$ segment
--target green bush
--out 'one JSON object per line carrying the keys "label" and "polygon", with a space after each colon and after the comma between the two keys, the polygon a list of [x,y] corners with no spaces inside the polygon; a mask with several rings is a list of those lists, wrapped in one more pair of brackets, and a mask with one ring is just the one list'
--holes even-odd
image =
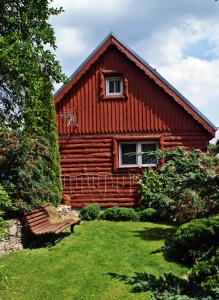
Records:
{"label": "green bush", "polygon": [[155,221],[157,217],[157,211],[153,208],[149,208],[145,209],[143,211],[139,212],[139,215],[140,221]]}
{"label": "green bush", "polygon": [[54,171],[53,165],[54,161],[54,154],[51,149],[50,145],[46,138],[42,137],[34,137],[29,134],[25,134],[21,132],[5,132],[0,130],[0,181],[4,188],[14,201],[14,205],[21,210],[40,205],[46,202],[51,202],[56,206],[59,202],[59,187],[55,179],[60,180],[60,178],[57,179],[57,175]]}
{"label": "green bush", "polygon": [[168,221],[173,221],[177,223],[183,223],[188,222],[195,218],[205,217],[219,211],[219,176],[217,173],[217,160],[208,154],[204,154],[199,150],[194,150],[189,152],[179,148],[178,149],[169,151],[157,151],[157,157],[164,160],[165,162],[159,170],[150,169],[144,172],[143,177],[139,182],[140,186],[139,191],[142,206],[146,208],[151,207],[155,209],[159,212],[159,218]]}
{"label": "green bush", "polygon": [[202,281],[193,281],[188,278],[182,278],[175,275],[171,273],[165,273],[158,276],[153,275],[155,274],[150,274],[143,272],[139,273],[137,272],[132,276],[128,276],[120,275],[116,273],[110,273],[112,277],[124,282],[130,285],[132,293],[143,293],[147,292],[147,299],[156,300],[198,300],[219,300],[219,292],[218,288],[210,289],[203,287]]}
{"label": "green bush", "polygon": [[215,253],[216,249],[219,244],[219,218],[215,217],[216,218],[210,217],[212,218],[200,219],[194,220],[188,223],[184,224],[179,227],[174,235],[165,241],[165,251],[168,256],[174,258],[193,264],[196,260],[208,256],[210,256]]}
{"label": "green bush", "polygon": [[93,220],[98,218],[100,214],[100,210],[101,211],[99,206],[95,205],[87,205],[89,206],[85,206],[81,209],[80,213],[80,217],[84,220]]}
{"label": "green bush", "polygon": [[211,257],[210,259],[199,261],[195,264],[189,273],[188,279],[192,282],[198,284],[196,285],[201,285],[202,289],[211,291],[216,289],[219,293],[219,247],[217,251],[216,250],[216,255]]}
{"label": "green bush", "polygon": [[101,219],[113,221],[137,221],[138,219],[138,214],[133,208],[117,207],[113,207],[106,209],[101,215]]}
{"label": "green bush", "polygon": [[5,190],[1,184],[0,185],[0,210],[4,211],[11,208],[12,207],[12,203],[11,199],[8,194]]}
{"label": "green bush", "polygon": [[4,189],[2,185],[0,183],[0,239],[5,236],[5,235],[7,231],[5,222],[3,218],[4,215],[6,210],[9,210],[12,206],[12,202],[9,196],[5,190]]}

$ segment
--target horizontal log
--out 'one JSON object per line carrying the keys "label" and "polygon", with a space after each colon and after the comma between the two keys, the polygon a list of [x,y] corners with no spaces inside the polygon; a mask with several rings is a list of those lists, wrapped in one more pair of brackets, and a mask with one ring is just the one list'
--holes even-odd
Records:
{"label": "horizontal log", "polygon": [[63,192],[68,192],[72,194],[73,195],[76,193],[80,193],[95,194],[104,193],[102,194],[111,193],[117,194],[119,193],[123,194],[130,193],[130,191],[135,192],[137,192],[139,187],[139,185],[131,186],[108,186],[102,186],[98,188],[94,188],[86,186],[84,187],[79,187],[81,186],[75,187],[69,186],[65,185],[67,186],[63,186]]}
{"label": "horizontal log", "polygon": [[90,159],[83,158],[79,158],[77,159],[60,159],[62,166],[65,166],[65,164],[74,164],[87,163],[92,162],[90,163],[98,162],[96,163],[101,162],[109,162],[113,160],[110,158],[88,158]]}
{"label": "horizontal log", "polygon": [[99,180],[100,181],[105,181],[107,178],[107,181],[127,180],[133,179],[132,180],[136,178],[136,179],[140,176],[142,175],[138,174],[131,174],[127,173],[117,174],[107,174],[97,175],[94,173],[89,175],[87,174],[81,174],[71,177],[67,175],[66,175],[62,177],[74,179],[78,178],[81,180],[89,180],[94,178]]}
{"label": "horizontal log", "polygon": [[[99,206],[103,208],[111,207],[115,206],[128,207],[132,207],[136,205],[138,203],[131,201],[133,202],[121,203],[111,202],[103,203],[105,202],[101,203],[98,203]],[[73,203],[71,201],[70,206],[73,208],[80,208],[86,205],[95,204],[95,202],[89,202]]]}
{"label": "horizontal log", "polygon": [[106,143],[97,143],[89,142],[91,143],[83,144],[66,144],[62,146],[60,146],[60,150],[62,151],[62,149],[83,149],[92,148],[97,149],[101,148],[102,149],[107,148],[111,148],[112,146],[112,144]]}
{"label": "horizontal log", "polygon": [[103,192],[109,192],[112,190],[114,190],[116,192],[120,191],[119,192],[128,190],[128,193],[130,189],[137,190],[139,187],[139,185],[134,185],[128,186],[130,185],[122,186],[121,185],[115,186],[113,187],[109,185],[104,186],[104,185],[98,187],[94,187],[86,185],[86,186],[79,185],[75,186],[71,185],[63,184],[63,190],[66,191],[68,190],[69,191],[73,194],[73,193],[80,192],[80,193],[86,190],[92,193],[96,192],[97,193],[102,191]]}
{"label": "horizontal log", "polygon": [[63,181],[67,182],[71,182],[71,183],[75,182],[87,183],[91,183],[95,185],[99,185],[100,183],[109,184],[107,185],[120,184],[127,184],[137,182],[138,179],[133,177],[133,178],[127,176],[121,177],[111,178],[111,176],[109,174],[108,176],[104,174],[105,175],[92,176],[91,174],[90,176],[86,174],[83,177],[82,173],[81,175],[74,177],[75,176],[69,177],[68,175],[64,176],[62,176]]}
{"label": "horizontal log", "polygon": [[[88,149],[82,149],[84,150],[80,149],[60,149],[60,151],[61,155],[70,154],[77,154],[75,153],[84,154],[101,153],[102,153],[102,148],[97,149],[95,148],[92,148]],[[107,147],[103,148],[105,149],[104,153],[111,153],[110,149],[109,147],[105,148]]]}
{"label": "horizontal log", "polygon": [[[78,168],[78,166],[73,166],[75,165],[70,166],[68,165],[64,167],[65,169],[70,171],[71,169],[74,170],[74,168]],[[110,162],[106,163],[101,163],[101,166],[106,167],[112,167],[112,163]],[[88,163],[90,164],[85,166],[86,167],[97,167],[99,166],[95,163]],[[81,167],[84,168],[84,166],[83,164]]]}
{"label": "horizontal log", "polygon": [[113,189],[124,189],[135,188],[139,187],[139,185],[138,183],[124,184],[107,184],[93,185],[92,183],[88,184],[83,184],[85,185],[78,183],[79,184],[70,183],[72,182],[67,182],[63,181],[63,185],[64,189],[69,189],[73,191],[74,190],[78,188],[82,189],[80,190],[87,189],[94,190],[105,189],[109,189],[113,187],[115,188]]}
{"label": "horizontal log", "polygon": [[85,199],[83,198],[89,199],[93,198],[104,199],[111,198],[116,200],[117,201],[119,199],[128,198],[132,199],[134,197],[139,197],[138,191],[136,190],[130,190],[130,192],[126,190],[127,191],[121,190],[120,192],[110,191],[99,193],[94,192],[88,193],[84,191],[84,194],[82,190],[82,192],[67,190],[63,190],[62,193],[69,196],[72,199]]}
{"label": "horizontal log", "polygon": [[95,143],[111,143],[112,139],[113,138],[107,138],[109,139],[103,138],[98,138],[100,137],[95,138],[95,136],[91,135],[93,136],[91,136],[87,138],[82,138],[80,139],[76,137],[77,138],[71,137],[68,139],[65,138],[65,139],[60,138],[59,141],[60,144],[64,144],[68,143],[66,144],[82,143],[86,143],[90,142]]}
{"label": "horizontal log", "polygon": [[120,199],[128,199],[132,198],[133,193],[125,193],[127,194],[120,192],[122,193],[108,193],[108,192],[100,194],[93,192],[95,193],[75,193],[72,195],[73,199],[87,198],[88,199],[93,198],[102,199],[106,199],[110,198],[115,199],[119,198]]}
{"label": "horizontal log", "polygon": [[82,174],[80,173],[88,174],[90,173],[91,177],[92,176],[94,172],[96,175],[98,171],[100,174],[111,173],[112,168],[107,167],[103,168],[99,167],[81,166],[82,167],[74,168],[75,169],[69,168],[69,169],[65,167],[66,168],[62,168],[62,173],[63,177],[65,175],[74,176]]}
{"label": "horizontal log", "polygon": [[[185,146],[182,146],[183,149],[189,151],[194,150],[192,149],[196,149],[196,147],[189,146],[191,147],[187,146],[189,147]],[[168,147],[164,148],[164,150],[173,150],[176,148],[174,147]],[[197,148],[203,151],[205,150],[204,146],[203,148],[198,147],[200,148]]]}
{"label": "horizontal log", "polygon": [[204,141],[187,141],[177,142],[173,141],[169,142],[164,142],[163,145],[166,146],[170,146],[174,147],[181,146],[188,146],[197,145],[197,146],[201,145],[201,146],[206,144],[206,141],[202,140]]}
{"label": "horizontal log", "polygon": [[89,189],[90,190],[98,190],[96,191],[103,190],[109,190],[113,189],[116,190],[120,190],[131,189],[129,188],[135,189],[139,187],[140,186],[138,183],[124,184],[107,184],[93,185],[92,183],[88,184],[83,184],[85,185],[78,183],[79,184],[74,184],[70,182],[67,182],[63,181],[63,189],[66,189],[74,191],[81,190]]}
{"label": "horizontal log", "polygon": [[63,154],[61,153],[60,157],[62,160],[67,159],[73,159],[80,158],[78,159],[83,158],[83,159],[87,158],[85,159],[96,158],[105,158],[112,157],[112,154],[109,152],[103,152],[99,153],[85,154],[77,154],[79,153],[73,154],[74,153],[68,154]]}
{"label": "horizontal log", "polygon": [[127,195],[134,194],[132,193],[138,194],[138,189],[131,187],[133,188],[126,187],[128,188],[121,189],[123,188],[117,189],[103,189],[99,190],[95,189],[71,189],[67,187],[65,187],[62,192],[65,194],[69,194],[70,196],[74,197],[74,195],[80,195],[84,194],[88,196],[91,195],[99,195],[105,196],[106,194],[119,195],[119,196],[124,195],[129,196]]}
{"label": "horizontal log", "polygon": [[136,191],[136,187],[130,187],[124,186],[126,187],[121,187],[117,189],[117,187],[112,187],[108,186],[107,189],[103,188],[103,187],[98,189],[94,188],[95,189],[89,188],[91,189],[83,189],[79,187],[75,187],[73,188],[66,186],[65,186],[63,190],[64,191],[69,191],[73,196],[75,192],[76,193],[88,193],[86,194],[95,193],[95,194],[102,193],[123,193],[121,194],[129,193],[130,191],[134,192]]}
{"label": "horizontal log", "polygon": [[129,192],[129,190],[121,190],[118,192],[112,191],[108,191],[99,193],[97,192],[83,193],[82,191],[78,191],[66,190],[65,189],[61,192],[66,195],[67,195],[73,199],[80,199],[84,198],[88,199],[97,198],[101,199],[112,198],[116,199],[125,198],[129,198],[138,197],[138,190],[133,190],[132,188]]}
{"label": "horizontal log", "polygon": [[199,135],[195,135],[193,136],[190,134],[186,135],[178,136],[164,136],[163,139],[164,143],[166,141],[177,141],[186,140],[184,141],[193,140],[191,141],[198,140],[207,140],[207,138]]}
{"label": "horizontal log", "polygon": [[115,202],[119,203],[122,202],[126,202],[133,201],[133,195],[129,196],[131,197],[120,198],[122,197],[118,198],[110,197],[109,198],[105,197],[101,198],[95,197],[75,197],[71,198],[71,201],[74,201],[75,203],[80,202],[85,202],[83,201],[90,202],[94,202],[92,201],[99,202]]}
{"label": "horizontal log", "polygon": [[[68,168],[68,165],[65,165],[62,169],[62,176],[70,176],[74,177],[79,176],[89,176],[91,177],[96,175],[97,176],[103,176],[107,174],[108,174],[108,177],[112,172],[112,167],[102,167],[102,164],[100,163],[95,167],[93,167],[88,164],[89,165],[80,165],[76,164],[74,168]],[[69,165],[70,167],[70,164]]]}

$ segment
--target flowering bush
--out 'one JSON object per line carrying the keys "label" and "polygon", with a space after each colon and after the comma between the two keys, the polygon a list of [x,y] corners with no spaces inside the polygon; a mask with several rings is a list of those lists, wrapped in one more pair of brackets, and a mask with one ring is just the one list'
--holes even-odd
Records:
{"label": "flowering bush", "polygon": [[140,187],[139,191],[141,198],[141,203],[145,208],[152,207],[158,211],[161,219],[173,221],[180,223],[187,222],[195,218],[203,217],[219,211],[219,176],[216,172],[217,168],[217,160],[212,156],[203,153],[199,150],[194,150],[190,152],[184,150],[184,149],[179,148],[172,151],[158,151],[157,154],[158,158],[162,158],[165,162],[159,170],[150,169],[144,172],[142,180],[139,181]]}

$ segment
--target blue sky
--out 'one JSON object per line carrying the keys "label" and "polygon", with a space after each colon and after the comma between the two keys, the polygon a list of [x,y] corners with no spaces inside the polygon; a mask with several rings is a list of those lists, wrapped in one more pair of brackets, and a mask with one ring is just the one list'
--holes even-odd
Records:
{"label": "blue sky", "polygon": [[[112,31],[123,41],[127,44],[172,84],[218,127],[219,125],[219,3],[212,0],[111,0],[105,1],[101,0],[54,0],[53,6],[63,6],[65,12],[51,19],[56,35],[58,48],[56,53],[66,75],[70,76],[73,72],[99,43]],[[216,136],[219,138],[219,131]]]}

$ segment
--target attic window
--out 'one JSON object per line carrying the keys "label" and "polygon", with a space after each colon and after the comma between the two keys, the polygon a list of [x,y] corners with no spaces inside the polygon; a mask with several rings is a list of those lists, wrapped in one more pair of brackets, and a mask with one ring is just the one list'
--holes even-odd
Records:
{"label": "attic window", "polygon": [[106,96],[119,96],[123,95],[123,81],[121,77],[109,77],[111,78],[106,78]]}

